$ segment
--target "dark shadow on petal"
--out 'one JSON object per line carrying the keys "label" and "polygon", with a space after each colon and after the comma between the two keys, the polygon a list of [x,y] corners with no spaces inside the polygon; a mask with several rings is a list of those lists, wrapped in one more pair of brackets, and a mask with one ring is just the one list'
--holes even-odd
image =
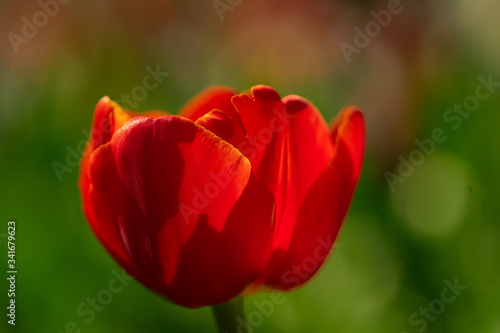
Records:
{"label": "dark shadow on petal", "polygon": [[268,259],[273,231],[274,207],[274,198],[266,186],[259,182],[253,175],[242,195],[233,208],[222,231],[218,232],[209,225],[208,216],[204,214],[200,215],[195,231],[181,251],[177,273],[168,293],[175,302],[190,307],[194,307],[217,304],[225,302],[239,294],[251,283],[256,279]]}

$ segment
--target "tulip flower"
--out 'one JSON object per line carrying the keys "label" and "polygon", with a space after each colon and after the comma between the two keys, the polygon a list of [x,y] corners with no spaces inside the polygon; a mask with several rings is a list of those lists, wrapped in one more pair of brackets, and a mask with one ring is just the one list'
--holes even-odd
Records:
{"label": "tulip flower", "polygon": [[[217,312],[239,296],[267,289],[286,291],[300,287],[314,276],[329,255],[347,212],[361,171],[365,141],[365,126],[363,114],[353,106],[345,108],[329,128],[317,109],[308,100],[292,94],[282,99],[274,89],[259,84],[241,95],[226,87],[212,87],[195,97],[175,116],[158,110],[139,114],[125,110],[105,96],[96,106],[89,140],[81,161],[79,185],[84,213],[94,233],[113,258],[131,275],[151,290],[184,307],[214,306]],[[232,327],[223,323],[219,327]]]}

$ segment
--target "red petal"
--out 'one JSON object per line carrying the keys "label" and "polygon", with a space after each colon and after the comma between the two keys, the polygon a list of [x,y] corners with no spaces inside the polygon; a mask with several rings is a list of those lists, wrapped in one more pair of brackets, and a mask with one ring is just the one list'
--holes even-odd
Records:
{"label": "red petal", "polygon": [[360,175],[364,156],[366,131],[364,117],[361,111],[357,108],[353,106],[345,107],[341,112],[341,115],[336,118],[331,124],[332,132],[332,138],[336,145],[344,144],[346,147],[352,160],[353,170],[353,178],[356,183]]}
{"label": "red petal", "polygon": [[[105,96],[99,100],[95,108],[89,139],[82,155],[82,160],[80,164],[79,188],[88,188],[89,186],[87,175],[88,161],[92,152],[100,146],[109,142],[116,131],[117,131],[127,122],[138,115],[131,111],[125,111],[116,103]],[[143,114],[154,118],[165,115],[165,112],[153,110],[146,112]],[[85,203],[89,200],[84,200],[82,197],[84,211],[85,209]]]}
{"label": "red petal", "polygon": [[210,131],[218,136],[222,139],[236,147],[246,140],[246,134],[242,130],[240,126],[230,117],[224,113],[218,110],[214,110],[197,119],[195,123],[199,126],[201,126]]}
{"label": "red petal", "polygon": [[[91,153],[100,146],[110,141],[114,133],[124,125],[127,121],[139,115],[131,111],[125,111],[116,103],[105,96],[99,100],[94,111],[94,115],[88,142],[82,157],[82,163],[86,168],[86,163]],[[140,115],[156,118],[157,117],[166,115],[166,113],[161,111],[154,110],[146,112]]]}
{"label": "red petal", "polygon": [[298,287],[311,278],[321,266],[330,251],[349,208],[355,187],[359,178],[363,160],[365,144],[365,127],[364,118],[361,112],[351,107],[342,111],[332,130],[332,134],[335,147],[335,155],[330,163],[315,181],[308,191],[299,211],[292,238],[287,249],[279,252],[274,252],[271,261],[277,264],[270,275],[266,279],[265,284],[274,288],[287,289]]}
{"label": "red petal", "polygon": [[109,144],[101,147],[93,153],[89,162],[89,183],[87,188],[82,188],[87,208],[86,215],[97,236],[112,255],[144,284],[183,306],[194,307],[224,302],[236,296],[254,280],[266,262],[273,229],[274,200],[269,190],[252,176],[250,163],[239,151],[210,132],[184,118],[176,116],[166,116],[155,119],[139,117],[130,121],[114,135]]}
{"label": "red petal", "polygon": [[78,183],[82,194],[82,207],[84,211],[90,211],[93,207],[86,207],[86,203],[88,202],[88,191],[82,191],[89,188],[89,181],[87,173],[89,159],[92,152],[100,146],[110,141],[114,133],[133,117],[133,115],[125,111],[118,105],[106,96],[99,100],[95,108],[94,113],[93,120],[89,137],[87,144],[82,154],[82,159],[80,163],[79,179]]}
{"label": "red petal", "polygon": [[135,115],[130,112],[124,111],[119,105],[112,101],[107,96],[102,98],[97,104],[94,112],[94,116],[89,141],[92,146],[92,150],[94,150],[101,145],[110,141],[113,134],[129,120],[135,116]]}
{"label": "red petal", "polygon": [[215,109],[219,110],[232,118],[244,132],[245,131],[240,118],[231,101],[232,97],[236,94],[236,90],[222,86],[214,86],[206,89],[194,97],[179,111],[179,115],[194,121]]}
{"label": "red petal", "polygon": [[[276,221],[277,226],[273,247],[273,253],[281,253],[287,249],[293,234],[299,210],[307,192],[327,165],[333,156],[333,147],[328,128],[323,118],[316,108],[309,101],[297,96],[289,96],[281,100],[280,96],[271,88],[263,86],[253,87],[251,95],[243,94],[233,98],[233,102],[240,115],[248,134],[248,145],[238,147],[250,160],[257,176],[271,189],[275,196],[277,207]],[[280,263],[273,260],[269,262],[263,276],[270,274],[275,266]]]}

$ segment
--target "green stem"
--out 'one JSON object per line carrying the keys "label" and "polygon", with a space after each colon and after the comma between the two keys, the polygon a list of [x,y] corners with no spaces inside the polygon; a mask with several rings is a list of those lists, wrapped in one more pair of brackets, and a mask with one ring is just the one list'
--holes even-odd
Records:
{"label": "green stem", "polygon": [[234,299],[225,303],[213,306],[212,308],[217,324],[220,333],[237,333],[237,329],[240,325],[248,329],[246,322],[246,317],[244,309],[244,299],[242,296]]}

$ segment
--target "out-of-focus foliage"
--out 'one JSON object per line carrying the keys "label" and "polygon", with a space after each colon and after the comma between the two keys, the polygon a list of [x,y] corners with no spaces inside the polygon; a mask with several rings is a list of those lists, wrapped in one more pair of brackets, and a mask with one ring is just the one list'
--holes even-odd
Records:
{"label": "out-of-focus foliage", "polygon": [[[390,1],[245,1],[231,5],[218,13],[212,1],[72,1],[55,7],[52,3],[44,25],[40,2],[3,1],[0,6],[0,29],[3,36],[0,51],[0,237],[6,233],[8,220],[17,221],[17,332],[64,332],[71,321],[84,332],[216,332],[209,308],[189,310],[170,304],[133,281],[107,300],[108,283],[120,271],[91,232],[82,214],[77,187],[78,159],[89,129],[94,105],[105,94],[136,110],[161,109],[176,112],[189,97],[211,84],[226,84],[241,90],[260,83],[274,86],[283,96],[292,93],[304,96],[316,104],[328,121],[346,104],[357,104],[366,112],[368,131],[367,157],[361,181],[336,250],[319,276],[301,290],[283,295],[285,301],[263,311],[262,304],[269,304],[270,294],[262,293],[247,298],[246,305],[255,332],[500,332],[500,223],[500,161],[499,157],[500,87],[480,88],[491,93],[468,111],[482,79],[500,82],[497,3],[492,0],[471,1],[400,1],[397,13],[356,52],[346,57],[342,43],[356,46],[356,26],[363,31],[380,11],[388,10]],[[154,89],[144,89],[143,77],[156,68],[169,73]],[[5,266],[6,241],[1,237],[2,299],[6,299]],[[440,128],[446,139],[429,144],[435,130]],[[106,304],[93,309],[88,298],[106,299]],[[467,289],[444,292],[455,281]],[[465,103],[461,113],[448,110]],[[388,172],[401,178],[388,182]],[[34,22],[40,25],[31,30],[25,22]],[[12,34],[24,39],[18,44]],[[428,143],[422,149],[415,141]]]}

